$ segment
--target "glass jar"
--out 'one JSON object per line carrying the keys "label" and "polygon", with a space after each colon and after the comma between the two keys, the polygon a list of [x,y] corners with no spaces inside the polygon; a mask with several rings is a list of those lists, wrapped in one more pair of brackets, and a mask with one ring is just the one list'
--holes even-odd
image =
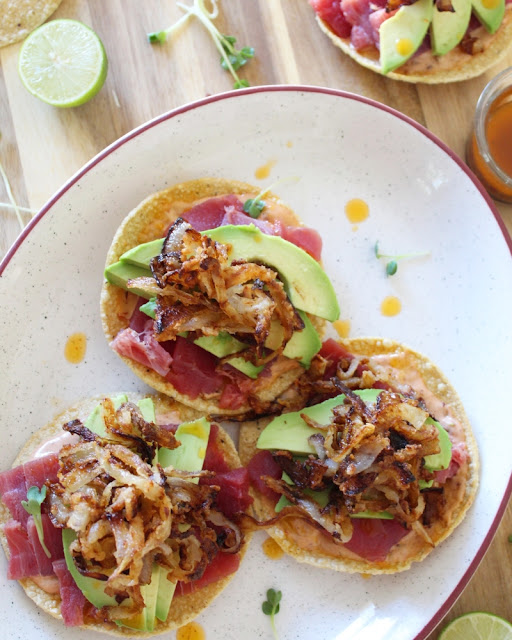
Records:
{"label": "glass jar", "polygon": [[496,199],[505,202],[512,203],[512,66],[500,73],[487,84],[477,102],[474,119],[474,128],[467,145],[466,156],[467,164],[479,178],[491,196]]}

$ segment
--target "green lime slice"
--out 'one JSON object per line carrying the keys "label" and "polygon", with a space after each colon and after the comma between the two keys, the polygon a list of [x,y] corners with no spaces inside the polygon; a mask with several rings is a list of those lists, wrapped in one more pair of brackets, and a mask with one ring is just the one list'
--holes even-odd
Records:
{"label": "green lime slice", "polygon": [[447,625],[440,635],[438,640],[512,640],[512,625],[504,619],[496,615],[484,612],[471,612],[455,619]]}
{"label": "green lime slice", "polygon": [[101,40],[91,29],[78,21],[63,19],[47,22],[30,34],[21,47],[19,58],[19,73],[23,83],[30,93],[47,103],[57,107],[71,107],[81,105],[93,97],[101,88],[106,78],[108,65],[106,53]]}

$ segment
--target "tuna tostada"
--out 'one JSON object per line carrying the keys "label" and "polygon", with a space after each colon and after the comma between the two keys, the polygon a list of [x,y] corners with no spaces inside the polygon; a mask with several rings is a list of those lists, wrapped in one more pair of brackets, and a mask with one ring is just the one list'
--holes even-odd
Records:
{"label": "tuna tostada", "polygon": [[440,83],[465,80],[480,75],[504,56],[512,41],[512,2],[508,0],[376,0],[310,0],[319,26],[332,42],[361,65],[394,79],[417,83]]}
{"label": "tuna tostada", "polygon": [[302,375],[321,346],[320,333],[325,320],[336,320],[340,312],[333,287],[320,263],[321,239],[316,231],[302,225],[295,214],[270,192],[260,193],[252,185],[220,179],[201,179],[180,184],[150,196],[128,215],[116,233],[107,258],[101,305],[103,328],[111,347],[135,373],[153,388],[210,415],[247,416],[281,412],[280,398],[294,381]]}
{"label": "tuna tostada", "polygon": [[264,527],[285,551],[300,561],[335,570],[373,574],[403,571],[424,558],[451,533],[462,520],[473,501],[478,485],[478,451],[465,412],[453,388],[438,368],[424,356],[395,342],[379,339],[354,339],[339,343],[329,338],[316,358],[303,397],[309,397],[307,408],[284,413],[270,421],[243,424],[240,436],[241,461],[248,466],[256,497],[255,508],[260,521],[253,526]]}
{"label": "tuna tostada", "polygon": [[27,442],[14,462],[13,468],[0,474],[0,539],[8,557],[8,578],[18,580],[27,594],[40,608],[68,625],[126,636],[149,636],[181,626],[198,615],[224,588],[238,568],[249,540],[236,522],[238,516],[250,503],[248,476],[228,435],[217,425],[165,396],[120,395],[90,399],[75,405],[39,431]]}

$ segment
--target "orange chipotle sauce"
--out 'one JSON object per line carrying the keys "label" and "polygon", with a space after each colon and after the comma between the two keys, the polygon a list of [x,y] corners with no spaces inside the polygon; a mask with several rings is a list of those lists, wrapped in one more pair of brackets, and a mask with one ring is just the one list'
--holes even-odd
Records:
{"label": "orange chipotle sauce", "polygon": [[79,332],[71,335],[66,342],[64,353],[67,360],[73,364],[77,364],[83,360],[86,351],[87,339],[84,333]]}
{"label": "orange chipotle sauce", "polygon": [[205,640],[206,636],[204,630],[200,624],[194,621],[179,628],[176,633],[176,640]]}
{"label": "orange chipotle sauce", "polygon": [[281,558],[285,552],[282,549],[273,538],[269,537],[262,543],[262,548],[266,556],[274,560]]}

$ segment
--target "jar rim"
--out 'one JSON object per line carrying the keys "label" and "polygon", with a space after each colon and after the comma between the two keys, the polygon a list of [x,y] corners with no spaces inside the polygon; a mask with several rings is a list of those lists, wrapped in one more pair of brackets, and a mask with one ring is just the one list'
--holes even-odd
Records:
{"label": "jar rim", "polygon": [[474,120],[475,137],[481,156],[491,169],[500,179],[505,184],[512,187],[512,178],[499,167],[492,156],[488,145],[485,130],[485,126],[488,112],[490,107],[497,98],[508,88],[512,88],[512,66],[505,69],[488,82],[480,95],[476,106]]}

